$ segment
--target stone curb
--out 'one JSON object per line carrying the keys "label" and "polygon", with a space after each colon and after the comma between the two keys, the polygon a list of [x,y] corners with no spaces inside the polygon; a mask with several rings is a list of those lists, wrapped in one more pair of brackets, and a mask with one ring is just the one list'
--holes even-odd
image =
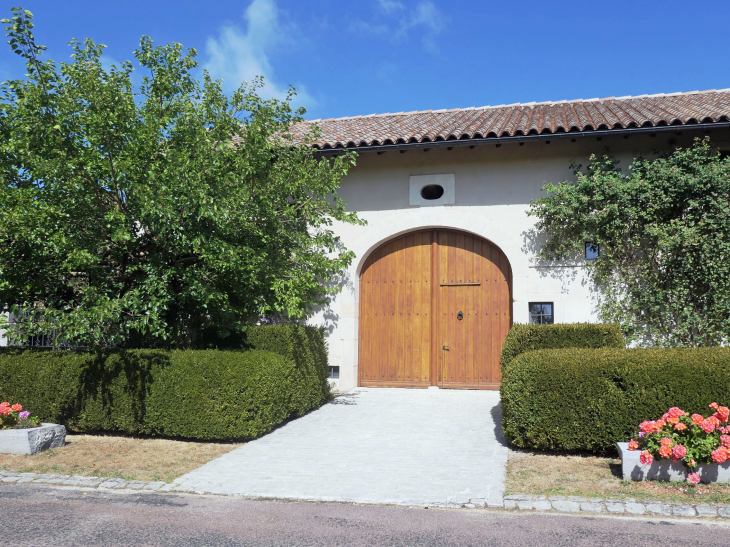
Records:
{"label": "stone curb", "polygon": [[170,485],[161,481],[129,481],[119,478],[108,478],[88,476],[55,474],[21,473],[17,473],[5,471],[0,471],[0,482],[7,483],[31,483],[81,487],[95,488],[103,490],[108,489],[124,489],[149,491],[168,490]]}
{"label": "stone curb", "polygon": [[[638,501],[630,498],[622,500],[578,497],[574,496],[547,496],[520,494],[505,496],[479,497],[473,498],[466,495],[459,495],[448,499],[445,504],[431,504],[429,505],[453,508],[485,508],[537,513],[552,512],[564,513],[642,515],[650,516],[730,519],[730,505],[722,505],[698,504],[694,505],[661,503],[653,500]],[[102,490],[129,490],[151,492],[161,492],[196,493],[182,489],[174,483],[167,483],[160,481],[129,481],[119,478],[110,478],[56,474],[20,473],[0,471],[0,483],[31,483],[91,488]]]}

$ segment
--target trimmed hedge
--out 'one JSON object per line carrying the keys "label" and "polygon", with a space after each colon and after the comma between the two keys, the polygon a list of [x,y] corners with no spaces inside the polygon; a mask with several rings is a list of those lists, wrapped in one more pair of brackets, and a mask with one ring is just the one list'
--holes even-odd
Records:
{"label": "trimmed hedge", "polygon": [[517,356],[505,370],[501,385],[504,436],[515,446],[543,450],[583,450],[595,452],[615,452],[615,443],[628,440],[636,431],[641,421],[660,418],[672,405],[691,413],[709,414],[708,404],[714,401],[724,405],[730,404],[730,348],[634,349],[570,349],[533,351]]}
{"label": "trimmed hedge", "polygon": [[574,323],[572,324],[556,324],[548,325],[526,324],[514,324],[508,333],[502,348],[500,361],[502,368],[506,367],[513,359],[524,352],[543,349],[586,348],[600,348],[604,347],[625,348],[623,337],[619,325],[612,324]]}
{"label": "trimmed hedge", "polygon": [[278,345],[277,352],[254,349],[240,351],[196,350],[117,350],[97,353],[80,351],[52,351],[10,348],[0,352],[0,398],[20,403],[44,421],[64,424],[72,432],[118,432],[126,434],[158,435],[203,440],[246,440],[265,434],[290,417],[301,415],[323,404],[330,396],[326,375],[327,367],[326,352],[321,334],[307,327],[260,327],[261,330],[278,329],[273,334],[264,332],[253,336],[251,345]]}

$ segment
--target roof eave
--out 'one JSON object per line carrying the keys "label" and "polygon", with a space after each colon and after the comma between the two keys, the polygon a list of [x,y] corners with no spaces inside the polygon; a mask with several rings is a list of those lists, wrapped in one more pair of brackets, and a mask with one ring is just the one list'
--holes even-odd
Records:
{"label": "roof eave", "polygon": [[715,122],[711,123],[705,123],[629,128],[566,132],[556,133],[494,137],[410,143],[388,145],[366,146],[359,146],[348,148],[330,148],[318,149],[317,152],[322,155],[333,155],[342,154],[346,150],[355,151],[359,153],[370,152],[383,153],[389,151],[394,151],[437,148],[450,148],[468,146],[472,148],[480,145],[535,141],[550,141],[560,139],[570,139],[599,138],[611,136],[627,136],[633,134],[647,134],[671,132],[678,133],[685,131],[691,131],[730,128],[730,122]]}

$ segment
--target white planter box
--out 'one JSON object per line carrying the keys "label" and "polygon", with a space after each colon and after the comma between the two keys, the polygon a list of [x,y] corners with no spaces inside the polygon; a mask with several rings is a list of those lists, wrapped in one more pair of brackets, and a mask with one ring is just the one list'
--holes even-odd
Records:
{"label": "white planter box", "polygon": [[65,443],[66,430],[64,426],[55,424],[43,423],[40,427],[27,429],[13,429],[0,431],[0,453],[11,454],[19,454],[32,455],[43,451],[50,448],[62,447]]}
{"label": "white planter box", "polygon": [[[649,465],[640,464],[640,450],[632,451],[628,449],[628,443],[617,443],[618,451],[621,458],[623,479],[636,481],[649,480],[674,481],[685,481],[688,473],[688,468],[682,464],[665,459],[655,460]],[[701,464],[697,466],[696,471],[700,476],[702,483],[730,483],[730,460],[720,464]]]}

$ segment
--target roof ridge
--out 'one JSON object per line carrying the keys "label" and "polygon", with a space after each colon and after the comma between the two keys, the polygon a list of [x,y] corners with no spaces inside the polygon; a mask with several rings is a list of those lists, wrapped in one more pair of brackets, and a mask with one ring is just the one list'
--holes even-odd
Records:
{"label": "roof ridge", "polygon": [[527,107],[576,103],[591,103],[609,101],[624,101],[634,99],[641,99],[659,97],[670,97],[688,95],[693,95],[715,93],[725,93],[730,92],[729,88],[698,91],[679,92],[635,95],[629,95],[617,97],[613,96],[603,98],[579,99],[535,102],[517,103],[496,105],[489,105],[478,107],[474,107],[430,110],[416,110],[408,112],[384,113],[376,113],[365,115],[348,116],[336,118],[304,120],[307,123],[312,123],[326,121],[341,121],[357,119],[378,118],[392,116],[406,116],[422,114],[440,114],[452,112],[456,112],[476,110],[491,110],[500,108],[519,107]]}

